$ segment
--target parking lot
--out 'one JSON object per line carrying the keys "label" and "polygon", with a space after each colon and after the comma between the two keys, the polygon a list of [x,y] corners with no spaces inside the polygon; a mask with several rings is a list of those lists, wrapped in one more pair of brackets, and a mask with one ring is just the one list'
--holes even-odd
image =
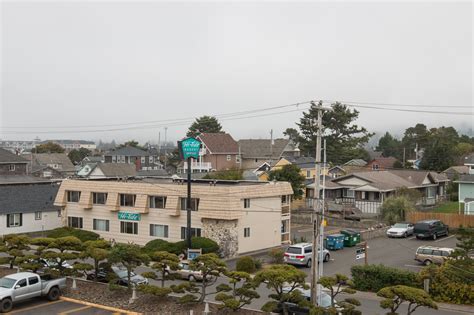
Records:
{"label": "parking lot", "polygon": [[42,298],[38,298],[15,304],[12,311],[7,314],[27,315],[50,314],[67,315],[65,314],[82,315],[108,315],[133,314],[126,312],[121,312],[117,310],[110,309],[106,309],[102,306],[88,305],[71,301],[61,300],[50,302]]}
{"label": "parking lot", "polygon": [[[413,236],[406,238],[396,238],[380,237],[368,241],[368,264],[382,264],[388,266],[405,269],[413,271],[418,271],[424,266],[414,260],[416,249],[421,246],[431,246],[455,248],[457,239],[454,234],[447,237],[441,237],[435,241],[431,240],[418,240]],[[350,275],[350,269],[352,265],[360,265],[364,264],[364,259],[356,260],[356,247],[350,247],[339,250],[331,251],[331,261],[324,264],[324,275],[332,275],[339,273]],[[304,227],[298,227],[297,230],[302,231],[307,231],[308,229]],[[302,267],[309,275],[311,269]],[[304,236],[310,239],[310,232],[307,232],[309,234]],[[298,234],[304,234],[305,232],[301,232]]]}

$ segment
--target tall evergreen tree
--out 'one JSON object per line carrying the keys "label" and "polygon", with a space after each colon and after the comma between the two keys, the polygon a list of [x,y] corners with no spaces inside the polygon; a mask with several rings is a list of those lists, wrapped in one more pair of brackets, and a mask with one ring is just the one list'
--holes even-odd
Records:
{"label": "tall evergreen tree", "polygon": [[193,122],[188,131],[187,134],[188,137],[193,137],[197,136],[201,133],[221,133],[223,132],[221,124],[218,122],[217,118],[210,116],[201,116],[203,117],[196,118],[195,122]]}
{"label": "tall evergreen tree", "polygon": [[[367,143],[370,138],[373,134],[367,131],[368,130],[353,123],[358,118],[359,114],[357,110],[348,108],[346,105],[337,102],[332,105],[332,111],[327,111],[323,112],[322,120],[323,128],[322,132],[327,144],[327,161],[337,164],[343,163],[354,158],[360,158],[363,150],[362,146]],[[301,135],[300,148],[304,153],[315,157],[316,137],[318,129],[317,124],[318,105],[322,104],[321,100],[317,106],[313,103],[308,112],[303,112],[303,116],[297,124],[299,126]]]}
{"label": "tall evergreen tree", "polygon": [[388,157],[392,156],[400,160],[402,159],[403,151],[403,149],[400,141],[394,137],[388,132],[386,132],[379,140],[378,146],[377,146],[376,150],[382,152],[383,156]]}

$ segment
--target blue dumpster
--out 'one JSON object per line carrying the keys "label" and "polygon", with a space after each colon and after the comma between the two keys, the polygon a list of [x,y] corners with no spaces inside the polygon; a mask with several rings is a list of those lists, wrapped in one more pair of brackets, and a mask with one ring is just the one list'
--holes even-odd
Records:
{"label": "blue dumpster", "polygon": [[327,238],[327,249],[331,250],[335,250],[342,249],[344,246],[344,241],[345,235],[343,234],[334,234],[332,235],[328,235]]}

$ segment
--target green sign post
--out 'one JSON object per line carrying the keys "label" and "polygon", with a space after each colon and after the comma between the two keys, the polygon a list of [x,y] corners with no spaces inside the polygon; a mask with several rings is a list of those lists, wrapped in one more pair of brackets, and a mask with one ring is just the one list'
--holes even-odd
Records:
{"label": "green sign post", "polygon": [[[193,158],[197,160],[199,157],[199,152],[201,148],[201,142],[194,138],[190,137],[178,142],[178,147],[182,158],[187,161],[187,200],[186,204],[187,216],[186,241],[187,247],[191,249],[191,186],[191,159]],[[188,253],[188,258],[190,256]]]}

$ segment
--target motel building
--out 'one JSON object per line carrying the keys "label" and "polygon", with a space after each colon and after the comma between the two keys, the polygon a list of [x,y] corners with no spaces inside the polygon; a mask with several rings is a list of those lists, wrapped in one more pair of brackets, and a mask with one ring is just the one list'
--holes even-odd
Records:
{"label": "motel building", "polygon": [[[54,204],[60,207],[62,212],[63,225],[95,232],[105,239],[121,243],[133,243],[143,245],[154,239],[161,239],[173,242],[184,240],[186,235],[187,182],[183,180],[142,178],[143,179],[111,180],[64,180],[60,187]],[[245,253],[277,246],[290,242],[290,198],[293,193],[290,183],[284,182],[193,180],[191,205],[192,213],[192,236],[200,236],[212,239],[218,243],[224,256],[230,257]]]}

